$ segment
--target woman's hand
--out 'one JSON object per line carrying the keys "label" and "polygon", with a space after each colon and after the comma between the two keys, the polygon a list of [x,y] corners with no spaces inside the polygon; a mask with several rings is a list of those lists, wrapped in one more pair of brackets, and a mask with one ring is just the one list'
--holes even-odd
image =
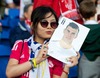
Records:
{"label": "woman's hand", "polygon": [[71,63],[72,64],[67,64],[68,67],[72,67],[78,64],[78,60],[80,57],[79,51],[78,53],[77,51],[77,56],[73,56],[69,58],[69,60]]}
{"label": "woman's hand", "polygon": [[48,48],[48,43],[44,44],[43,44],[41,49],[40,50],[36,58],[36,60],[37,64],[38,64],[44,60],[49,56],[47,56]]}
{"label": "woman's hand", "polygon": [[79,60],[80,56],[80,53],[79,52],[75,52],[77,53],[77,57]]}

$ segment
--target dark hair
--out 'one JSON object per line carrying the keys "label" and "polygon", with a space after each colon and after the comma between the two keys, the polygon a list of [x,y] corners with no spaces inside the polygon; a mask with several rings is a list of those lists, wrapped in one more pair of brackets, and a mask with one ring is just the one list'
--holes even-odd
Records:
{"label": "dark hair", "polygon": [[96,8],[98,4],[98,0],[96,0],[95,2]]}
{"label": "dark hair", "polygon": [[13,1],[16,6],[20,6],[20,0],[13,0]]}
{"label": "dark hair", "polygon": [[28,8],[34,4],[28,4],[24,6],[24,13],[27,12],[28,12]]}
{"label": "dark hair", "polygon": [[33,30],[35,33],[37,26],[38,22],[45,18],[46,14],[51,12],[54,16],[56,20],[57,24],[58,22],[58,18],[56,14],[52,8],[48,6],[40,6],[36,8],[35,8],[32,13],[31,18],[31,22],[33,22],[32,28],[32,32]]}
{"label": "dark hair", "polygon": [[[78,3],[80,5],[81,2],[85,0],[77,0]],[[98,0],[95,0],[95,6],[97,6],[98,3]],[[90,0],[86,0],[86,1],[90,1]],[[93,1],[91,0],[91,1]]]}
{"label": "dark hair", "polygon": [[79,29],[78,25],[72,22],[70,22],[67,26],[66,28],[70,26],[71,27],[78,30],[79,33]]}
{"label": "dark hair", "polygon": [[80,13],[83,17],[83,18],[87,19],[95,15],[96,11],[96,7],[94,2],[93,1],[89,1],[85,0],[81,2],[79,7],[79,11]]}

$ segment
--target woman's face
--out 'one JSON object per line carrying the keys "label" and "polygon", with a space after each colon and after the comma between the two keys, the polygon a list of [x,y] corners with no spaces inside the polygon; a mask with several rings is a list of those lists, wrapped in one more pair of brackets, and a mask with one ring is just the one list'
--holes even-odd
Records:
{"label": "woman's face", "polygon": [[[55,29],[55,28],[53,28],[51,26],[51,22],[54,27],[54,24],[56,28],[56,25],[56,23],[57,25],[56,20],[53,14],[49,13],[47,13],[44,20],[43,18],[37,25],[37,29],[35,33],[35,41],[42,43],[43,43],[45,39],[51,38],[52,35]],[[47,25],[47,23],[48,23],[48,24]],[[43,28],[43,26],[44,26],[44,27]]]}

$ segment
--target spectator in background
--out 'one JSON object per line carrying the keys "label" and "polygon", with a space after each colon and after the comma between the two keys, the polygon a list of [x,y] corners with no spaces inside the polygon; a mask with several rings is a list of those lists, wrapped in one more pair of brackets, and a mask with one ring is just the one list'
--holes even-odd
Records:
{"label": "spectator in background", "polygon": [[20,8],[20,0],[13,0],[13,2],[15,6],[15,8],[21,9]]}
{"label": "spectator in background", "polygon": [[6,1],[8,8],[14,8],[15,6],[13,2],[13,0],[6,0]]}
{"label": "spectator in background", "polygon": [[34,8],[35,8],[42,5],[46,5],[52,7],[57,14],[58,17],[63,16],[64,16],[73,20],[77,22],[82,24],[83,22],[79,15],[77,11],[77,0],[34,0]]}
{"label": "spectator in background", "polygon": [[15,1],[17,0],[6,0],[7,7],[5,9],[5,14],[8,15],[9,15],[9,10],[12,9],[19,9],[20,7],[20,0]]}
{"label": "spectator in background", "polygon": [[8,6],[8,8],[19,8],[20,4],[20,0],[6,0],[6,2]]}
{"label": "spectator in background", "polygon": [[[95,4],[97,11],[95,15],[95,20],[99,22],[98,19],[98,15],[100,15],[100,0],[92,0]],[[78,1],[78,5],[79,4],[83,1],[85,0],[76,0]],[[88,0],[88,1],[89,1],[90,0]]]}
{"label": "spectator in background", "polygon": [[88,35],[87,36],[86,40],[85,40],[83,45],[81,49],[81,50],[83,53],[83,54],[79,62],[79,72],[78,76],[79,74],[78,78],[100,78],[100,24],[97,24],[99,23],[95,20],[96,8],[95,3],[91,0],[83,0],[80,4],[79,10],[82,17],[83,17],[84,21],[84,26],[88,27],[89,29],[90,27],[90,31]]}
{"label": "spectator in background", "polygon": [[[95,3],[96,7],[98,3],[98,0],[91,0]],[[85,0],[77,0],[79,5],[80,5],[81,2]],[[88,1],[89,1],[90,0],[88,0]]]}
{"label": "spectator in background", "polygon": [[10,39],[11,47],[12,47],[16,40],[22,39],[23,40],[30,37],[32,33],[31,28],[31,21],[30,20],[31,14],[33,10],[33,5],[31,4],[29,4],[25,6],[24,9],[24,16],[25,20],[20,20],[20,22],[18,22],[18,26],[13,28],[11,31],[10,35]]}

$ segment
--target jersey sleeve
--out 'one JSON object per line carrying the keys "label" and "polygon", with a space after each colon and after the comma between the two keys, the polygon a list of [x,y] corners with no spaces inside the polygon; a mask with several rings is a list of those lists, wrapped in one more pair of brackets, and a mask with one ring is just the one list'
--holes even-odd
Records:
{"label": "jersey sleeve", "polygon": [[19,60],[20,58],[21,52],[23,41],[21,40],[17,40],[14,45],[11,51],[10,59],[11,58],[15,58],[13,59]]}

